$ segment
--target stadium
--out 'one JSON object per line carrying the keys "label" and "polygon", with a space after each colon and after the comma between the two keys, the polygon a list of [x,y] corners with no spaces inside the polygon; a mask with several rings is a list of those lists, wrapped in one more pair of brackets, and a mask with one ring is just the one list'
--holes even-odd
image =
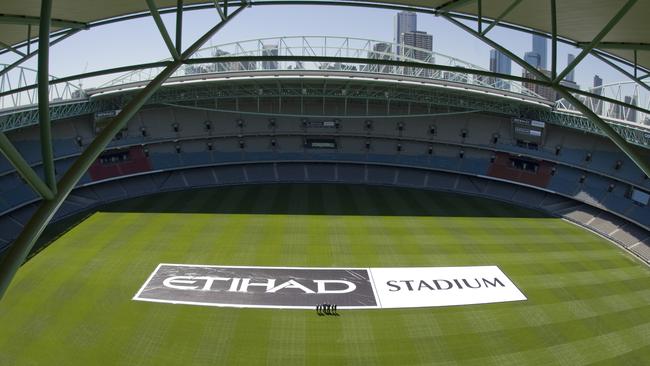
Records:
{"label": "stadium", "polygon": [[[0,365],[344,365],[647,365],[650,353],[650,105],[650,2],[645,0],[535,1],[428,0],[373,1],[269,0],[24,1],[4,0],[0,9]],[[219,36],[249,12],[287,9],[288,18],[296,8],[372,13],[380,10],[396,21],[394,40],[351,35],[273,35],[271,21],[259,37],[222,41]],[[105,27],[132,29],[127,24],[150,25],[167,56],[124,66],[116,53],[110,67],[52,76],[56,48]],[[413,24],[443,20],[455,33],[444,35],[462,45],[468,37],[490,49],[490,65],[431,47],[431,37]],[[577,85],[575,68],[612,76],[589,87]],[[212,20],[196,38],[188,36],[198,14],[210,14]],[[522,53],[517,40],[533,41],[533,51]]]}

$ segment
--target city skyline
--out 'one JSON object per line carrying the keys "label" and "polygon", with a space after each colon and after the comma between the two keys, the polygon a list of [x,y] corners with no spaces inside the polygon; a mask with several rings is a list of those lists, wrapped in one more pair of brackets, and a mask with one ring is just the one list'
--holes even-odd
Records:
{"label": "city skyline", "polygon": [[[490,71],[503,74],[511,74],[512,62],[507,56],[498,50],[492,49],[490,52]],[[496,82],[496,87],[504,89],[510,89],[510,84],[503,80],[492,80]]]}
{"label": "city skyline", "polygon": [[[389,25],[394,22],[396,11],[348,7],[341,9],[336,7],[291,5],[278,7],[254,7],[242,13],[209,42],[206,46],[250,39],[306,34],[313,35],[346,36],[384,41],[395,41],[395,28]],[[98,70],[141,63],[153,62],[168,58],[169,54],[152,19],[142,18],[108,25],[81,32],[51,48],[50,67],[51,74],[60,77]],[[425,31],[434,36],[436,52],[467,60],[485,69],[489,69],[489,46],[441,18],[417,13],[416,18],[418,30]],[[604,85],[629,79],[617,71],[591,56],[587,56],[578,66],[575,72],[575,80],[579,85],[590,86],[595,73],[601,77]],[[188,45],[215,23],[216,12],[212,9],[186,12],[182,44]],[[504,29],[497,26],[490,31],[489,37],[497,42],[508,45],[509,50],[523,58],[530,49],[530,34]],[[577,53],[581,51],[560,42],[558,46],[558,59],[563,61],[567,53]],[[163,14],[163,20],[173,36],[175,16],[171,14]],[[19,57],[8,53],[0,57],[0,62],[10,64]],[[519,77],[522,73],[522,67],[513,63],[512,74]],[[36,68],[36,58],[25,62],[26,67]],[[275,19],[272,27],[262,26],[270,18]],[[78,50],[92,50],[92,52],[82,52]],[[108,76],[101,81],[111,80]],[[558,67],[565,63],[560,61]],[[92,80],[83,83],[88,85]]]}
{"label": "city skyline", "polygon": [[[413,12],[402,11],[396,14],[394,20],[394,35],[393,42],[397,44],[401,43],[402,34],[406,32],[413,32],[417,30],[417,14]],[[398,44],[396,51],[397,54],[401,54],[401,49]]]}

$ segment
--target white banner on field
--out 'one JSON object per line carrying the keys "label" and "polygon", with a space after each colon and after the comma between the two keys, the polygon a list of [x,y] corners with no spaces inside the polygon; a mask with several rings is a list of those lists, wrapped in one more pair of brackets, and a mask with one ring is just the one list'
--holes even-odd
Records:
{"label": "white banner on field", "polygon": [[526,300],[526,298],[504,273],[496,266],[376,268],[336,268],[274,267],[167,264],[160,263],[133,299],[139,301],[209,306],[232,307],[312,309],[318,304],[338,304],[343,309],[412,308],[493,303]]}
{"label": "white banner on field", "polygon": [[395,308],[426,307],[479,304],[527,300],[525,296],[497,266],[469,266],[467,267],[445,267],[375,268],[369,269],[378,300],[378,306],[382,308]]}

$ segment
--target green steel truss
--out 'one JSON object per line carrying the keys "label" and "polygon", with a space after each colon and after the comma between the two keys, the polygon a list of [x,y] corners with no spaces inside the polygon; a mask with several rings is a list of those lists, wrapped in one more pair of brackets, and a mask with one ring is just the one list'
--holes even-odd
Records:
{"label": "green steel truss", "polygon": [[[50,187],[53,197],[46,197],[27,223],[22,231],[0,263],[0,300],[4,295],[15,274],[27,257],[36,241],[59,208],[87,170],[114,137],[138,111],[145,103],[182,64],[234,17],[240,13],[245,7],[241,6],[231,14],[209,30],[182,53],[179,58],[170,64],[132,98],[117,116],[113,118],[86,148],[59,180],[55,187]],[[8,139],[0,139],[0,150],[10,158],[12,151],[11,145]],[[41,98],[39,109],[49,111],[49,98]],[[49,138],[47,143],[41,142],[44,146],[51,142],[51,136],[45,136],[41,132],[41,138]],[[11,160],[20,171],[21,165],[15,162],[24,163],[17,160]],[[50,21],[49,15],[41,19],[43,24]],[[23,174],[24,179],[30,179],[31,174]],[[35,183],[42,183],[38,177]],[[44,164],[48,163],[44,158]],[[43,7],[49,6],[45,3]],[[41,184],[31,184],[35,186]]]}
{"label": "green steel truss", "polygon": [[[256,2],[215,0],[213,4],[222,20],[183,52],[179,37],[174,44],[160,18],[160,13],[175,12],[177,16],[177,35],[182,29],[183,0],[178,0],[175,7],[158,10],[154,0],[147,0],[151,13],[136,14],[89,24],[69,24],[69,28],[50,34],[52,0],[41,0],[41,16],[25,24],[29,34],[31,25],[38,23],[40,31],[39,48],[42,52],[30,52],[31,39],[19,45],[13,45],[5,51],[26,55],[3,72],[7,71],[37,53],[39,57],[38,83],[39,97],[38,113],[35,117],[31,110],[13,111],[8,115],[22,114],[16,117],[2,116],[7,125],[27,125],[39,119],[45,178],[45,183],[30,170],[1,130],[0,149],[29,183],[43,196],[44,200],[0,263],[0,298],[4,295],[13,277],[49,221],[88,168],[121,128],[147,103],[189,103],[187,94],[181,94],[174,87],[161,88],[166,80],[186,63],[219,62],[214,60],[190,60],[191,56],[224,25],[247,6],[294,4],[356,6],[401,10],[409,10],[443,16],[460,28],[475,36],[486,44],[500,51],[535,77],[531,79],[471,70],[467,74],[495,77],[518,82],[527,82],[551,87],[586,118],[570,113],[556,113],[523,97],[521,102],[493,100],[491,96],[476,98],[467,93],[453,95],[455,92],[430,95],[412,95],[413,84],[404,89],[392,86],[389,90],[366,86],[366,100],[384,100],[389,107],[392,100],[409,104],[426,102],[431,106],[445,105],[451,110],[472,110],[473,103],[482,104],[481,110],[491,112],[500,109],[500,113],[530,117],[542,116],[545,121],[602,134],[608,137],[638,165],[646,174],[650,173],[650,165],[631,147],[630,142],[646,146],[649,135],[647,127],[607,122],[586,106],[575,94],[598,99],[602,97],[563,87],[560,82],[586,55],[592,52],[637,0],[627,0],[620,9],[591,41],[582,45],[558,38],[555,32],[551,35],[553,55],[551,77],[532,67],[505,47],[487,37],[486,33],[498,23],[501,27],[510,28],[532,33],[536,32],[511,25],[500,23],[500,19],[488,20],[481,16],[481,0],[467,0],[451,1],[440,9],[417,8],[368,2],[348,1],[262,0]],[[86,102],[50,106],[49,96],[48,57],[51,37],[61,36],[55,41],[61,40],[79,30],[110,23],[149,15],[153,17],[173,59],[138,91],[132,95],[108,96],[118,100],[123,109],[102,131],[78,158],[57,184],[52,173],[51,121],[57,114],[78,113],[85,108],[92,111],[96,106],[92,98]],[[584,48],[579,56],[566,68],[558,73],[556,69],[557,42],[561,42]],[[278,101],[296,92],[296,88],[285,88],[276,82],[274,88],[260,87],[261,83],[256,83],[256,90],[242,89],[247,95],[236,98],[261,99],[276,89]],[[477,17],[453,13],[455,6],[474,2],[479,9]],[[371,64],[419,68],[416,62],[375,59]],[[641,82],[646,76],[638,78],[638,72],[648,73],[646,69],[640,70],[636,64],[607,55],[609,59],[634,67],[634,82]],[[427,69],[459,73],[458,67],[453,67],[427,64]],[[610,102],[647,113],[646,109],[612,100]],[[213,99],[217,104],[224,94],[206,98],[195,98],[194,102]],[[300,98],[314,97],[307,88],[301,87]],[[552,0],[552,29],[556,29],[555,1]],[[468,20],[476,24],[476,30],[460,20]],[[508,12],[518,6],[516,1],[510,5]],[[229,6],[239,7],[230,15]],[[336,98],[353,98],[346,93]],[[212,88],[222,93],[221,88]],[[202,6],[191,6],[196,10]]]}
{"label": "green steel truss", "polygon": [[[294,79],[283,79],[273,80],[265,79],[260,75],[259,80],[207,82],[198,84],[162,87],[146,104],[163,104],[167,103],[189,105],[226,100],[294,98],[298,97],[356,99],[400,102],[424,105],[427,110],[443,107],[468,109],[513,116],[526,116],[553,124],[600,135],[604,135],[600,129],[589,119],[569,110],[562,112],[514,100],[478,93],[455,91],[439,87],[416,85],[403,86],[389,80],[383,81],[368,81],[349,79],[340,82],[332,78],[339,74],[343,80],[346,76],[336,72],[325,72],[328,76],[329,80],[318,82],[312,79],[305,81],[296,75]],[[50,116],[53,121],[110,110],[121,109],[133,94],[125,92],[110,96],[98,97],[83,101],[50,105]],[[608,120],[609,124],[630,143],[650,149],[650,128],[630,124],[623,121]],[[32,108],[0,116],[0,130],[11,130],[35,125],[38,121],[38,110]],[[242,113],[261,112],[255,110],[229,109],[222,107],[223,111],[233,111]],[[350,113],[340,114],[341,117],[360,117],[364,115]],[[282,112],[263,112],[267,114],[282,115]],[[417,114],[414,108],[412,113],[406,113],[413,115]],[[342,90],[346,90],[346,95],[342,95]]]}

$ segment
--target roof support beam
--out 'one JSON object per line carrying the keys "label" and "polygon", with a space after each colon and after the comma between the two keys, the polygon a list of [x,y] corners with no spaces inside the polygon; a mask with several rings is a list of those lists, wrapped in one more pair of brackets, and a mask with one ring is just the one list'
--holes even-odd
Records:
{"label": "roof support beam", "polygon": [[219,5],[219,0],[213,0],[214,4],[214,5],[222,20],[224,20],[226,19],[226,15],[221,7],[220,3]]}
{"label": "roof support beam", "polygon": [[482,15],[482,0],[477,0],[477,10],[478,18],[477,27],[477,31],[480,33],[482,33],[483,16]]}
{"label": "roof support beam", "polygon": [[31,51],[31,27],[33,26],[29,25],[27,27],[27,39],[26,43],[27,49],[27,53],[28,55]]}
{"label": "roof support beam", "polygon": [[[167,66],[173,61],[162,61],[159,62],[140,64],[119,67],[83,73],[50,80],[50,85],[54,85],[82,79],[130,71]],[[0,93],[0,97],[1,97],[30,90],[38,87],[38,84],[32,84]]]}
{"label": "roof support beam", "polygon": [[551,0],[551,29],[552,33],[551,34],[552,56],[552,61],[551,78],[556,80],[557,76],[557,15],[556,0]]}
{"label": "roof support beam", "polygon": [[[544,37],[548,37],[548,33],[547,33],[533,29],[529,29],[518,25],[506,23],[500,23],[500,26],[505,29],[513,30],[527,34],[543,36]],[[454,13],[448,15],[451,17],[459,20],[474,21],[478,20],[475,15],[470,15],[462,13]],[[578,47],[577,42],[558,36],[558,44],[563,44],[568,45],[572,47]],[[626,58],[613,55],[611,55],[619,59],[619,61],[629,66],[632,66],[632,62]],[[644,71],[648,71],[648,67],[644,67]],[[272,3],[264,3],[264,5],[269,5]],[[424,11],[425,15],[429,12]],[[421,12],[418,8],[416,11]],[[271,1],[277,1],[275,0],[268,0]],[[433,14],[436,15],[441,15],[439,14]]]}
{"label": "roof support beam", "polygon": [[154,0],[146,0],[148,6],[150,10],[151,14],[160,33],[168,49],[174,60],[177,60],[181,57],[174,45],[162,19],[159,13],[156,5]]}
{"label": "roof support beam", "polygon": [[552,81],[556,84],[558,84],[596,47],[600,44],[600,42],[611,30],[627,13],[634,5],[638,0],[628,0],[625,4],[603,28],[589,44],[583,47],[583,49],[579,55]]}
{"label": "roof support beam", "polygon": [[[4,69],[0,70],[0,76],[1,76],[28,60],[34,56],[38,54],[38,49],[29,53],[28,52],[25,56],[4,68]],[[66,33],[55,40],[49,43],[50,47],[77,33],[80,29],[74,29],[76,30],[71,30]]]}
{"label": "roof support beam", "polygon": [[[650,163],[645,160],[632,146],[607,123],[575,97],[571,93],[583,94],[583,92],[567,88],[558,83],[552,82],[550,86],[584,115],[588,118],[613,142],[648,176],[650,176]],[[460,28],[471,34],[491,46],[499,50],[509,57],[513,56],[512,60],[520,64],[526,70],[532,73],[541,73],[531,65],[514,55],[503,46],[474,31],[462,23],[446,15],[445,17]],[[614,18],[619,18],[634,4],[636,0],[628,0],[628,2]],[[610,29],[617,20],[613,18],[608,25]],[[551,80],[542,74],[542,80]],[[558,80],[564,77],[558,76]]]}
{"label": "roof support beam", "polygon": [[634,148],[630,143],[629,143],[608,124],[605,122],[595,113],[586,106],[579,100],[572,95],[566,88],[560,87],[556,87],[555,89],[562,97],[568,101],[578,110],[587,117],[612,140],[612,142],[620,148],[647,176],[650,176],[650,163],[643,158]]}
{"label": "roof support beam", "polygon": [[[408,68],[444,71],[461,73],[491,77],[514,81],[531,83],[548,87],[554,86],[547,76],[544,80],[532,79],[506,74],[495,73],[490,71],[471,69],[460,67],[424,63],[420,62],[350,57],[326,56],[299,56],[225,56],[198,58],[189,59],[184,63],[189,64],[224,63],[278,61],[288,62],[293,61],[310,62],[333,63],[360,63],[372,65],[389,66],[400,66]],[[644,113],[650,114],[650,110],[614,99],[577,89],[570,89],[571,93],[585,96],[594,99],[600,100]],[[73,81],[81,77],[70,76]]]}
{"label": "roof support beam", "polygon": [[[637,43],[615,42],[600,42],[597,47],[598,49],[621,50],[635,50],[650,51],[650,44],[646,43]],[[577,46],[581,48],[588,46],[588,42],[578,42]]]}
{"label": "roof support beam", "polygon": [[640,86],[644,88],[650,92],[650,86],[641,80],[643,78],[639,78],[629,72],[607,58],[598,52],[592,52],[592,55],[602,61],[608,65],[634,81]]}
{"label": "roof support beam", "polygon": [[178,54],[182,54],[182,36],[183,24],[183,20],[184,0],[177,0],[176,21],[176,50]]}
{"label": "roof support beam", "polygon": [[[30,25],[39,25],[41,21],[41,18],[37,17],[18,15],[0,14],[0,24]],[[82,22],[66,20],[58,19],[51,19],[51,26],[57,28],[84,29],[88,29],[88,24]]]}
{"label": "roof support beam", "polygon": [[485,35],[494,27],[500,23],[503,18],[504,18],[511,12],[520,4],[522,0],[514,0],[498,17],[494,19],[490,25],[481,33]]}
{"label": "roof support beam", "polygon": [[455,10],[458,8],[477,0],[453,0],[444,4],[438,8],[436,9],[437,13],[441,15]]}
{"label": "roof support beam", "polygon": [[[404,61],[377,59],[367,59],[352,57],[291,56],[220,56],[218,57],[196,58],[185,60],[185,64],[215,63],[220,62],[233,62],[237,63],[246,62],[278,61],[321,62],[338,62],[357,63],[361,62],[365,64],[383,66],[400,66],[412,68],[420,68],[430,70],[454,72],[491,77],[514,81],[530,83],[550,87],[551,83],[549,79],[545,80],[530,79],[512,75],[501,74],[483,70],[469,69],[460,67]],[[50,81],[50,85],[64,83],[70,81],[105,75],[142,69],[168,66],[173,61],[162,61],[158,62],[132,65],[72,75]],[[571,89],[572,93],[603,101],[649,114],[649,110],[600,95],[576,89]],[[27,86],[0,93],[1,97],[37,88],[37,84]]]}
{"label": "roof support beam", "polygon": [[32,188],[35,191],[43,198],[47,200],[50,200],[54,198],[54,194],[23,158],[19,151],[15,148],[11,142],[3,132],[0,132],[0,150],[20,175]]}
{"label": "roof support beam", "polygon": [[[405,5],[354,1],[350,0],[340,0],[336,1],[330,0],[266,0],[254,3],[255,6],[288,5],[332,6],[339,6],[363,7],[401,11],[411,11],[425,14],[440,15],[445,11],[439,11],[445,6],[450,5],[455,2],[451,1],[437,9],[420,6],[409,6]],[[149,13],[138,13],[125,16],[92,22],[86,24],[87,29],[127,20],[136,19],[149,16]],[[530,34],[537,34],[546,35],[538,31],[507,23],[501,23],[500,26],[507,29],[511,29]],[[198,4],[186,5],[184,11],[192,11],[208,9],[214,6],[211,2],[204,4]],[[253,4],[250,0],[229,0],[229,6],[236,6],[245,5],[249,6]],[[453,14],[454,18],[476,21],[476,17],[465,14]],[[159,14],[164,14],[176,12],[176,8],[172,7],[159,10]],[[558,38],[559,42],[573,46],[577,43],[563,38]],[[61,30],[53,33],[52,36],[57,36],[68,30]],[[27,43],[23,41],[14,46],[22,47]],[[10,51],[7,49],[0,49],[0,55]],[[628,60],[621,58],[622,63],[631,64]],[[53,20],[55,25],[58,20]]]}
{"label": "roof support beam", "polygon": [[42,160],[44,169],[45,181],[50,190],[55,194],[57,189],[54,162],[51,131],[51,122],[49,112],[49,52],[50,20],[52,9],[52,0],[41,0],[41,22],[39,26],[39,38],[38,61],[37,77],[38,83],[38,98],[39,126]]}
{"label": "roof support beam", "polygon": [[15,274],[23,263],[46,226],[72,190],[88,169],[119,131],[139,110],[145,103],[180,66],[225,25],[246,7],[241,6],[232,15],[212,28],[183,52],[180,58],[172,62],[129,102],[122,110],[101,132],[75,161],[59,182],[58,190],[53,199],[43,201],[0,263],[0,301],[6,292]]}
{"label": "roof support beam", "polygon": [[516,55],[498,43],[475,31],[461,22],[453,18],[448,15],[443,15],[443,17],[453,24],[471,34],[490,46],[498,50],[505,55],[510,59],[534,75],[538,79],[544,81],[552,81],[547,76],[538,70],[531,67],[527,62]]}
{"label": "roof support beam", "polygon": [[5,48],[18,55],[22,57],[25,57],[26,55],[24,52],[20,51],[12,46],[0,41],[0,46]]}

